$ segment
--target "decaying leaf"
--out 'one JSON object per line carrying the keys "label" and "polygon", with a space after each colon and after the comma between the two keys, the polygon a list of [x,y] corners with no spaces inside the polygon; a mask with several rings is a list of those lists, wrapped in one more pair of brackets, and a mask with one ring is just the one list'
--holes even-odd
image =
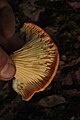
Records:
{"label": "decaying leaf", "polygon": [[68,2],[71,7],[75,9],[76,9],[80,8],[80,2]]}
{"label": "decaying leaf", "polygon": [[52,96],[48,96],[44,98],[43,98],[39,101],[39,105],[43,106],[44,107],[53,107],[57,105],[59,105],[65,103],[65,98],[61,96],[55,95],[50,95]]}

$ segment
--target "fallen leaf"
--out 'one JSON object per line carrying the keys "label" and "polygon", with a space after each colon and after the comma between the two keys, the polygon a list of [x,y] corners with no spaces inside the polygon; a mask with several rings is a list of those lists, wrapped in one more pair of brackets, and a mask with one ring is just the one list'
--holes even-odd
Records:
{"label": "fallen leaf", "polygon": [[72,8],[76,9],[80,8],[80,2],[69,2],[69,4]]}
{"label": "fallen leaf", "polygon": [[61,96],[55,95],[50,95],[52,96],[48,96],[44,98],[43,98],[39,101],[39,105],[43,106],[44,107],[53,107],[57,105],[65,103],[65,98]]}
{"label": "fallen leaf", "polygon": [[32,21],[37,21],[39,18],[40,13],[44,11],[46,9],[42,8],[42,9],[38,7],[37,8],[34,4],[30,4],[27,2],[23,3],[21,3],[19,7],[20,7],[21,11],[24,15],[25,17],[29,17]]}

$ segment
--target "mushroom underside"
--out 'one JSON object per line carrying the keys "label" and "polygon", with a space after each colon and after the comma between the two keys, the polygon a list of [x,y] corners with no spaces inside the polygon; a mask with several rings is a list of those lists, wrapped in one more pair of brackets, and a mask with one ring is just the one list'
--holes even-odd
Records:
{"label": "mushroom underside", "polygon": [[20,49],[14,52],[11,56],[16,66],[16,70],[15,79],[13,81],[13,87],[16,92],[21,95],[23,99],[27,101],[31,99],[31,98],[36,92],[43,91],[50,83],[53,79],[56,73],[58,67],[59,61],[59,56],[57,47],[54,43],[53,41],[47,33],[39,27],[31,23],[25,23],[21,31],[26,33],[26,39],[28,39],[28,40],[24,46]]}

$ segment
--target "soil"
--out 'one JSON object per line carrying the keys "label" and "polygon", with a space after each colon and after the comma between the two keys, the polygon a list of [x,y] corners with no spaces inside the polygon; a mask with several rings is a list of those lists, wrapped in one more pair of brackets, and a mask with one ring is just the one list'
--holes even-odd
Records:
{"label": "soil", "polygon": [[28,102],[22,101],[21,96],[18,95],[12,88],[12,81],[4,82],[0,81],[0,120],[52,120],[80,120],[80,0],[45,0],[15,0],[9,0],[9,2],[13,9],[16,19],[16,31],[17,31],[23,26],[24,22],[30,22],[34,23],[38,25],[46,31],[52,38],[58,47],[60,57],[60,61],[58,70],[56,75],[54,79],[45,91],[39,93],[34,95],[34,97],[29,101]]}

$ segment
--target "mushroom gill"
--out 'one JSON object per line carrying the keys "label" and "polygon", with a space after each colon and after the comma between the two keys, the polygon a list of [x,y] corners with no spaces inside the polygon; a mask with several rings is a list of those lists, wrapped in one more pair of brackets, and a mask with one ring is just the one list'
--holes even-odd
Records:
{"label": "mushroom gill", "polygon": [[22,29],[20,30],[26,34],[26,39],[28,39],[28,40],[24,46],[20,49],[14,52],[11,56],[16,66],[16,70],[15,79],[13,81],[13,88],[17,93],[21,95],[23,100],[27,101],[31,99],[33,95],[37,92],[42,91],[50,84],[54,77],[56,73],[58,67],[59,61],[59,55],[57,47],[54,43],[52,39],[50,37],[43,29],[32,23],[25,23]]}

